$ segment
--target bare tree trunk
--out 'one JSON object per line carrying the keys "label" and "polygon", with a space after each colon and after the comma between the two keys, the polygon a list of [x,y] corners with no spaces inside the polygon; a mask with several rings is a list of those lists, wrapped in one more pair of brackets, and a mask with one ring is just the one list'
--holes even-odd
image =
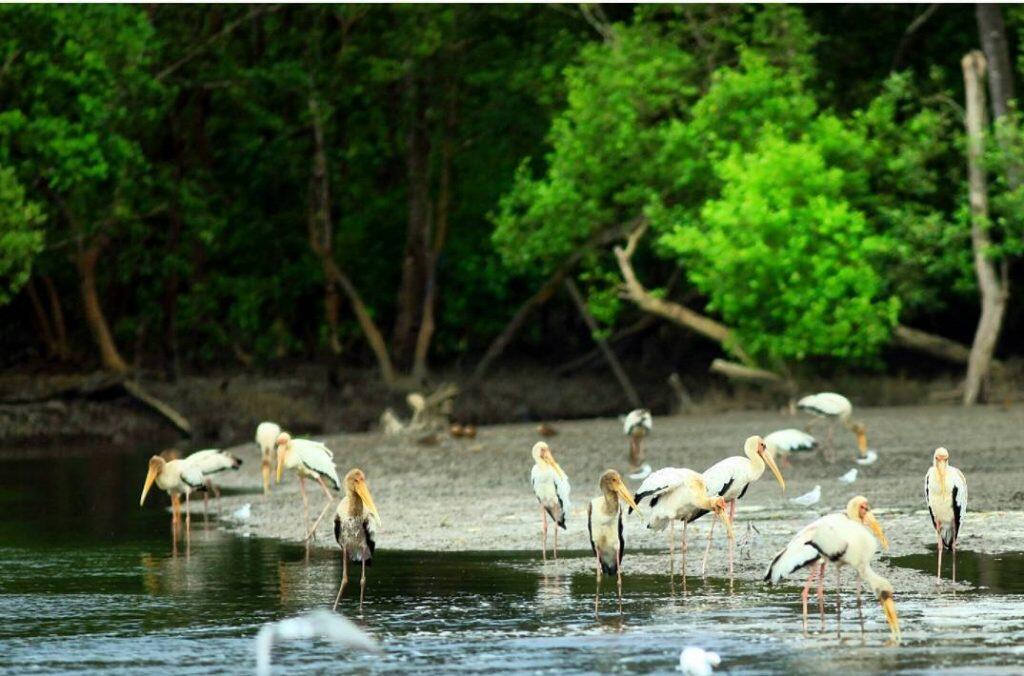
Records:
{"label": "bare tree trunk", "polygon": [[105,237],[99,237],[86,248],[81,248],[76,257],[76,264],[79,275],[79,282],[85,319],[94,339],[103,368],[119,373],[127,372],[128,367],[118,351],[100,302],[96,281],[96,266],[100,255],[107,242]]}
{"label": "bare tree trunk", "polygon": [[390,386],[395,383],[395,372],[383,336],[369,312],[356,288],[349,278],[337,265],[332,259],[325,259],[327,272],[348,296],[357,320],[376,358],[384,383]]}
{"label": "bare tree trunk", "polygon": [[26,284],[25,288],[33,309],[33,315],[40,338],[46,348],[47,354],[51,358],[57,356],[57,343],[50,322],[34,284],[34,280],[31,277]]}
{"label": "bare tree trunk", "polygon": [[315,254],[320,258],[324,276],[324,316],[328,331],[328,343],[331,353],[336,356],[342,352],[338,329],[340,309],[340,299],[335,279],[328,271],[328,261],[333,259],[333,224],[331,218],[331,200],[323,128],[317,96],[312,92],[308,98],[313,136],[313,153],[310,186],[309,220],[308,224],[310,244]]}
{"label": "bare tree trunk", "polygon": [[570,296],[591,333],[592,337],[600,348],[614,375],[619,382],[628,401],[633,408],[638,408],[642,406],[641,401],[625,370],[614,353],[608,345],[607,341],[599,336],[599,327],[589,312],[576,284],[571,278],[567,278],[564,283]]}
{"label": "bare tree trunk", "polygon": [[984,382],[987,377],[1001,328],[1007,300],[1005,281],[1007,273],[1004,261],[1000,275],[989,253],[991,243],[988,232],[989,214],[984,158],[986,116],[984,92],[982,86],[986,65],[984,55],[975,49],[962,59],[966,98],[966,115],[965,122],[968,140],[968,162],[971,220],[971,234],[975,268],[981,299],[981,312],[969,360],[963,398],[964,406],[974,405],[981,395]]}
{"label": "bare tree trunk", "polygon": [[987,80],[997,140],[1003,153],[1006,164],[1005,169],[1007,185],[1010,190],[1016,190],[1020,185],[1022,172],[1021,161],[1012,148],[1013,130],[1005,126],[1010,120],[1006,117],[1011,108],[1011,102],[1014,98],[1013,68],[1001,8],[994,4],[977,4],[976,15],[980,37],[987,63]]}
{"label": "bare tree trunk", "polygon": [[67,337],[66,325],[59,295],[51,277],[47,275],[42,275],[41,278],[46,289],[50,307],[50,316],[52,317],[54,337],[57,349],[57,354],[60,359],[65,360],[70,358],[71,352]]}

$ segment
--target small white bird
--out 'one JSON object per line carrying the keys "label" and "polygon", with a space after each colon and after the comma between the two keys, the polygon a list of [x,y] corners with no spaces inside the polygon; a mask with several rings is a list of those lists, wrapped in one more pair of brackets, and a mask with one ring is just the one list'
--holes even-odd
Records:
{"label": "small white bird", "polygon": [[870,465],[876,462],[878,458],[878,455],[876,451],[868,449],[864,457],[858,458],[856,460],[856,464],[864,466]]}
{"label": "small white bird", "polygon": [[372,652],[380,652],[380,648],[374,639],[365,633],[353,623],[339,614],[323,609],[318,609],[294,617],[263,625],[255,640],[256,662],[256,672],[258,676],[269,676],[271,672],[271,651],[275,641],[322,638],[347,648]]}
{"label": "small white bird", "polygon": [[642,467],[636,472],[628,475],[629,478],[635,480],[643,480],[652,473],[652,468],[650,464],[644,463]]}
{"label": "small white bird", "polygon": [[858,473],[858,469],[854,468],[838,478],[838,482],[845,484],[851,484],[856,481]]}
{"label": "small white bird", "polygon": [[242,521],[248,521],[251,517],[251,503],[245,503],[244,505],[232,512],[231,516],[233,520]]}
{"label": "small white bird", "polygon": [[800,506],[809,507],[818,503],[821,497],[821,485],[816,485],[812,491],[797,497],[791,499],[790,501]]}
{"label": "small white bird", "polygon": [[714,668],[719,666],[721,662],[720,655],[714,652],[706,651],[700,647],[688,646],[682,650],[680,654],[678,670],[682,671],[687,676],[710,676],[713,672]]}

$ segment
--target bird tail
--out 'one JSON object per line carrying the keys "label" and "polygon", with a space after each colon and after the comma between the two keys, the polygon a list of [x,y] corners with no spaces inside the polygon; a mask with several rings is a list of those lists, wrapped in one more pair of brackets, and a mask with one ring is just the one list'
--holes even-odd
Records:
{"label": "bird tail", "polygon": [[603,573],[610,575],[615,575],[618,571],[618,561],[614,552],[609,552],[609,553],[600,557],[600,563]]}
{"label": "bird tail", "polygon": [[955,539],[952,525],[948,523],[942,525],[940,532],[941,541],[945,550],[951,551]]}

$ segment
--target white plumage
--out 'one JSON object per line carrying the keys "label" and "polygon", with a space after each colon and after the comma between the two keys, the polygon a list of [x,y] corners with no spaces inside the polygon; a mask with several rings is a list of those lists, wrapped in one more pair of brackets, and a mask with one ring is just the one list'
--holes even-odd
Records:
{"label": "white plumage", "polygon": [[251,503],[246,503],[239,508],[233,511],[231,515],[234,520],[241,521],[248,521],[251,517]]}
{"label": "white plumage", "polygon": [[186,533],[188,533],[190,521],[190,512],[188,508],[189,497],[192,491],[203,488],[204,484],[204,476],[199,468],[181,459],[166,461],[161,456],[152,456],[148,464],[148,470],[140,500],[140,506],[142,506],[149,491],[154,483],[171,497],[172,509],[172,526],[176,527],[180,521],[180,496],[184,494],[186,501]]}
{"label": "white plumage", "polygon": [[320,638],[331,641],[345,648],[374,652],[380,652],[376,641],[343,616],[324,609],[317,609],[298,616],[263,625],[255,640],[256,671],[259,676],[269,676],[271,672],[271,653],[274,642]]}
{"label": "white plumage", "polygon": [[237,470],[243,462],[227,451],[223,451],[218,449],[204,449],[191,454],[184,459],[185,462],[199,469],[205,477],[228,470]]}
{"label": "white plumage", "polygon": [[877,461],[878,455],[876,451],[868,449],[864,456],[856,459],[856,463],[860,465],[865,466],[873,464]]}
{"label": "white plumage", "polygon": [[270,490],[270,480],[271,468],[274,462],[274,454],[276,447],[277,439],[281,432],[280,426],[272,422],[266,421],[259,424],[256,431],[255,439],[261,451],[261,471],[263,480],[264,494],[269,494]]}
{"label": "white plumage", "polygon": [[636,508],[636,504],[616,470],[608,470],[603,473],[599,483],[600,496],[591,500],[587,507],[587,525],[590,544],[596,560],[596,578],[599,585],[602,572],[616,576],[619,596],[621,601],[621,565],[625,547],[623,532],[623,518],[620,500],[624,501],[632,508]]}
{"label": "white plumage", "polygon": [[812,506],[820,501],[821,495],[821,485],[816,485],[813,490],[805,494],[791,499],[792,502],[801,506],[808,507]]}
{"label": "white plumage", "polygon": [[566,516],[571,506],[570,499],[570,485],[566,474],[555,460],[547,443],[541,441],[534,445],[531,452],[534,462],[530,475],[532,488],[541,508],[542,514],[542,555],[546,561],[547,519],[548,515],[556,523],[554,552],[557,559],[557,546],[558,526],[566,530]]}
{"label": "white plumage", "polygon": [[628,475],[630,479],[637,480],[642,480],[648,477],[652,472],[652,468],[650,464],[644,463],[637,471]]}
{"label": "white plumage", "polygon": [[804,431],[793,428],[788,428],[773,432],[765,436],[765,442],[769,452],[773,457],[785,457],[792,453],[811,451],[817,446],[818,442],[813,436]]}
{"label": "white plumage", "polygon": [[824,392],[802,397],[797,403],[797,408],[823,417],[837,418],[844,421],[848,419],[852,413],[852,405],[848,398],[840,394],[832,392]]}
{"label": "white plumage", "polygon": [[313,479],[320,477],[330,481],[335,490],[340,489],[340,481],[333,458],[333,452],[322,442],[299,438],[292,438],[286,433],[280,433],[278,443],[279,468],[283,464],[284,468],[291,470],[302,476]]}
{"label": "white plumage", "polygon": [[627,414],[623,421],[623,430],[625,435],[632,435],[635,433],[645,434],[653,429],[652,417],[650,411],[646,409],[635,409]]}
{"label": "white plumage", "polygon": [[858,471],[855,467],[841,476],[837,479],[840,483],[847,484],[851,484],[856,481],[858,475]]}
{"label": "white plumage", "polygon": [[935,450],[933,457],[933,465],[925,475],[925,496],[933,527],[936,531],[938,556],[937,581],[941,579],[941,561],[943,548],[953,551],[953,568],[952,579],[955,583],[956,547],[960,528],[967,509],[968,490],[965,476],[958,468],[948,465],[949,451],[941,447]]}
{"label": "white plumage", "polygon": [[721,656],[714,652],[706,651],[700,647],[689,646],[681,650],[678,669],[686,676],[710,676],[713,672],[714,668],[719,666],[721,662]]}

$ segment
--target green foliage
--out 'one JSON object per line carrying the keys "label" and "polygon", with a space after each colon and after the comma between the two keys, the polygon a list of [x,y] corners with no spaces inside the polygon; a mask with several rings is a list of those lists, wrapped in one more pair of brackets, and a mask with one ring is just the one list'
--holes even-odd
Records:
{"label": "green foliage", "polygon": [[0,166],[0,305],[7,303],[11,298],[28,280],[34,257],[42,250],[43,238],[41,227],[43,216],[39,205],[26,199],[24,188],[17,180],[12,170]]}

